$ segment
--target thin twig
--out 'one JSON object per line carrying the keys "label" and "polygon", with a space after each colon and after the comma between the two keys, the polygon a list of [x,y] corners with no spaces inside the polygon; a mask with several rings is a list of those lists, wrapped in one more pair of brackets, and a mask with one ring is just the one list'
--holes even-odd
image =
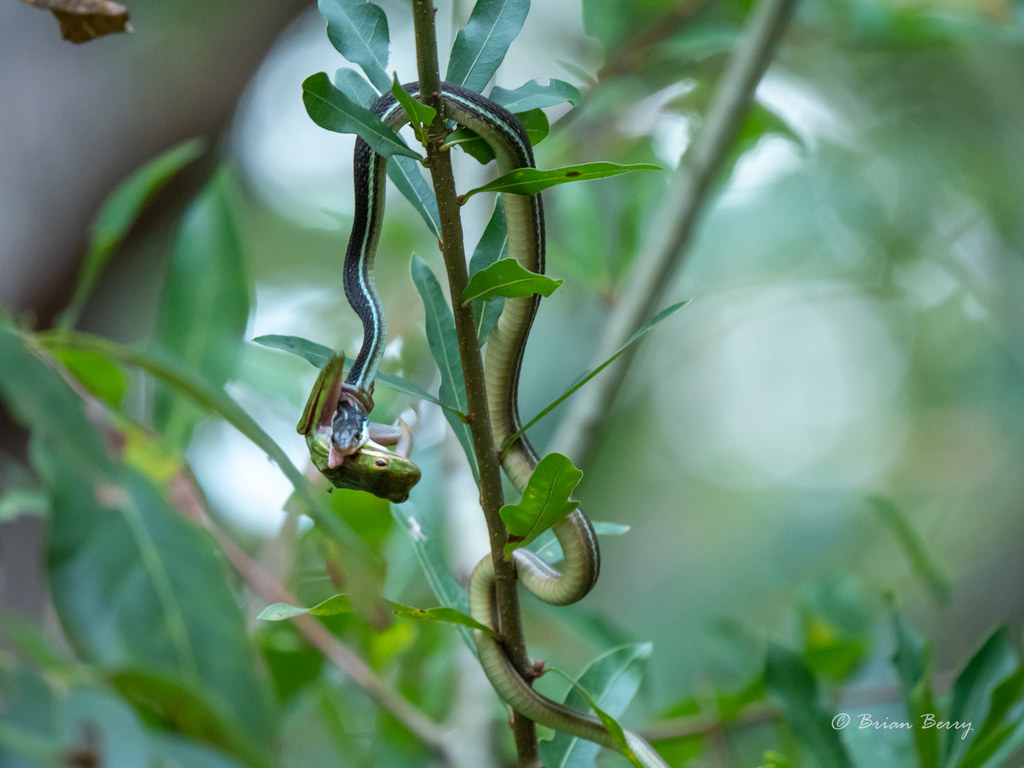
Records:
{"label": "thin twig", "polygon": [[[467,403],[467,415],[479,471],[481,504],[488,527],[495,578],[495,589],[502,644],[514,666],[525,676],[528,660],[520,613],[514,566],[504,560],[503,551],[508,535],[499,513],[503,500],[499,461],[491,429],[484,382],[483,368],[471,305],[463,306],[462,298],[468,279],[460,213],[449,152],[440,149],[448,134],[440,92],[440,81],[433,7],[431,0],[412,0],[413,17],[421,100],[436,110],[437,114],[428,131],[427,154],[441,224],[442,248],[451,295],[455,326],[464,375]],[[533,722],[517,714],[512,717],[520,768],[532,768],[539,765],[536,731]]]}
{"label": "thin twig", "polygon": [[[761,0],[752,13],[742,38],[733,52],[711,104],[703,127],[680,165],[681,172],[666,195],[650,226],[628,291],[611,315],[595,359],[598,364],[612,355],[654,313],[681,264],[712,184],[725,162],[734,139],[751,104],[756,86],[765,72],[796,4],[796,0]],[[552,449],[571,457],[579,464],[584,464],[635,355],[636,347],[632,347],[578,395],[552,442]]]}

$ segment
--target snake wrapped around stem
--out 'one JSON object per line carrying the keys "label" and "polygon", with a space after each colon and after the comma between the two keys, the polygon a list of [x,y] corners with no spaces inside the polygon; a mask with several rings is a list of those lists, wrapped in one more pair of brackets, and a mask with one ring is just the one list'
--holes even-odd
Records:
{"label": "snake wrapped around stem", "polygon": [[[374,283],[374,261],[384,212],[387,158],[377,155],[361,137],[356,143],[354,159],[355,215],[343,271],[345,294],[364,326],[363,344],[345,381],[345,390],[353,395],[341,403],[335,417],[338,453],[352,452],[354,443],[345,442],[366,414],[359,410],[368,400],[386,342],[385,316]],[[490,553],[482,558],[470,578],[470,610],[474,619],[495,631],[495,635],[475,629],[475,639],[482,667],[499,696],[518,713],[544,726],[623,751],[598,718],[556,702],[535,691],[516,669],[499,642],[493,562]],[[601,566],[597,538],[587,516],[578,508],[552,528],[564,552],[561,572],[530,551],[518,548],[513,554],[518,580],[541,600],[554,605],[568,605],[581,599],[595,586]],[[486,345],[485,382],[494,441],[499,446],[519,429],[518,384],[522,359],[540,297],[536,295],[524,298],[507,298],[501,316]],[[535,167],[531,144],[522,125],[510,112],[477,93],[454,84],[441,83],[441,95],[447,118],[475,132],[493,149],[500,174],[519,168]],[[545,272],[545,228],[541,195],[503,194],[502,199],[507,224],[509,255],[531,272]],[[504,450],[501,463],[512,484],[522,492],[539,460],[525,434]],[[392,94],[384,94],[370,108],[394,131],[409,120],[404,110]],[[668,768],[656,751],[638,735],[625,730],[626,743],[646,768]],[[401,86],[415,98],[419,95],[418,82]]]}

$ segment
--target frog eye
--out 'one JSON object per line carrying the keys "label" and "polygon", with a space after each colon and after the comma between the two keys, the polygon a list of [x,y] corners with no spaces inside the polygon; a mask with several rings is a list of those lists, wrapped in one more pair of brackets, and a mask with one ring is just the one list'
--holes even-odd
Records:
{"label": "frog eye", "polygon": [[388,460],[381,458],[379,458],[374,461],[374,466],[378,468],[386,468],[388,465]]}

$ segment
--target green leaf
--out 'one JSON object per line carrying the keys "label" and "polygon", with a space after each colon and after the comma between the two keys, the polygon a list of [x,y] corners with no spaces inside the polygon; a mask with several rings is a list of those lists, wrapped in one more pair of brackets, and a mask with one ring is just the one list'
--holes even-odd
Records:
{"label": "green leaf", "polygon": [[423,176],[419,162],[411,158],[396,156],[389,159],[387,169],[388,177],[419,214],[438,241],[442,240],[440,220],[437,204],[431,185]]}
{"label": "green leaf", "polygon": [[129,382],[129,377],[122,368],[99,356],[71,350],[62,350],[54,354],[55,359],[62,363],[86,390],[115,408],[119,407]]}
{"label": "green leaf", "polygon": [[[215,386],[222,387],[234,374],[250,310],[250,289],[245,272],[243,253],[230,200],[232,192],[227,171],[221,170],[216,175],[185,212],[176,240],[173,260],[161,296],[156,336],[164,348],[198,371]],[[156,429],[167,438],[170,445],[183,450],[188,444],[202,412],[161,383],[156,389],[153,418]]]}
{"label": "green leaf", "polygon": [[146,204],[171,178],[205,151],[206,143],[204,139],[193,139],[177,145],[140,168],[119,185],[104,201],[92,227],[89,248],[72,300],[56,322],[58,327],[67,329],[75,326],[91,290],[113,251],[128,233]]}
{"label": "green leaf", "polygon": [[320,616],[325,616],[349,613],[353,611],[353,607],[347,595],[339,593],[311,608],[303,608],[284,603],[276,603],[269,606],[260,613],[257,618],[266,621],[283,621],[299,615],[308,614]]}
{"label": "green leaf", "polygon": [[[412,545],[432,591],[442,606],[467,614],[469,610],[468,594],[452,574],[446,562],[443,532],[439,521],[420,513],[415,503],[406,501],[400,504],[391,504],[392,515],[397,524],[405,531]],[[476,643],[469,629],[459,628],[460,636],[468,648],[476,655]]]}
{"label": "green leaf", "polygon": [[686,300],[673,305],[663,310],[634,333],[624,345],[609,358],[595,368],[584,373],[574,382],[554,401],[547,406],[532,419],[505,440],[502,446],[503,450],[512,445],[525,432],[610,364],[632,344],[639,340],[658,324],[674,314],[690,301]]}
{"label": "green leaf", "polygon": [[495,86],[490,93],[488,98],[513,113],[525,112],[529,110],[555,106],[567,101],[577,107],[582,103],[582,96],[576,87],[564,81],[552,78],[547,85],[541,85],[534,79],[516,89],[510,90]]}
{"label": "green leaf", "polygon": [[868,500],[879,516],[893,534],[907,557],[914,571],[928,588],[934,600],[941,604],[947,603],[950,597],[951,589],[950,579],[939,565],[903,510],[887,498],[880,496],[871,496]]}
{"label": "green leaf", "polygon": [[[455,405],[459,412],[465,413],[467,406],[464,378],[452,311],[446,302],[440,285],[427,264],[420,256],[414,254],[411,265],[412,278],[424,304],[426,315],[426,332],[429,348],[440,372],[439,398]],[[444,414],[465,452],[475,479],[479,483],[479,475],[469,426],[455,414],[446,410]]]}
{"label": "green leaf", "polygon": [[445,80],[463,86],[479,93],[483,90],[502,62],[509,46],[522,29],[530,7],[530,0],[478,0],[465,27],[458,32],[451,51]]}
{"label": "green leaf", "polygon": [[[436,200],[431,186],[422,173],[419,161],[409,157],[395,155],[388,159],[387,176],[421,216],[435,237],[441,241],[440,219]],[[335,76],[336,87],[352,100],[364,107],[369,108],[377,97],[377,92],[363,76],[351,69],[339,69]]]}
{"label": "green leaf", "polygon": [[455,624],[486,632],[489,636],[493,634],[492,630],[461,611],[448,607],[442,607],[427,609],[416,608],[395,603],[391,603],[391,609],[395,615],[414,619]]}
{"label": "green leaf", "polygon": [[[252,341],[263,346],[288,352],[303,358],[318,368],[323,368],[334,353],[330,348],[296,336],[271,334],[254,338]],[[452,412],[459,413],[457,409],[441,401],[420,387],[399,376],[388,374],[378,373],[375,380],[385,387],[404,394],[436,404]],[[346,359],[344,366],[346,372],[351,368],[352,360]]]}
{"label": "green leaf", "polygon": [[560,454],[553,453],[544,457],[535,468],[518,504],[503,506],[500,510],[501,517],[514,541],[507,542],[504,552],[507,559],[515,549],[528,545],[543,532],[578,508],[579,502],[571,499],[570,495],[582,478],[583,473],[575,467],[568,458]]}
{"label": "green leaf", "polygon": [[[549,563],[555,563],[563,559],[564,554],[559,543],[553,532],[549,529],[538,536],[527,548]],[[592,521],[591,525],[597,535],[617,536],[622,535],[630,530],[630,526],[600,521]]]}
{"label": "green leaf", "polygon": [[408,117],[417,138],[425,144],[425,136],[423,132],[423,126],[429,126],[437,113],[435,109],[422,103],[407,93],[401,85],[395,73],[391,91],[403,108]]}
{"label": "green leaf", "polygon": [[231,711],[227,709],[219,698],[199,681],[189,680],[177,675],[157,672],[141,668],[116,671],[109,675],[109,680],[117,691],[140,711],[150,714],[178,733],[208,744],[235,756],[248,765],[272,768],[265,753],[259,749]]}
{"label": "green leaf", "polygon": [[350,61],[360,66],[371,82],[383,93],[391,86],[391,80],[386,71],[388,60],[389,36],[386,14],[378,5],[360,0],[319,0],[318,7],[328,23],[327,34],[335,49]]}
{"label": "green leaf", "polygon": [[765,685],[768,693],[780,700],[787,722],[798,742],[812,754],[820,768],[852,768],[852,764],[839,738],[839,732],[833,728],[830,715],[820,707],[816,682],[799,656],[776,644],[769,644],[765,670]]}
{"label": "green leaf", "polygon": [[[470,280],[479,272],[508,255],[508,240],[506,220],[500,194],[495,198],[495,207],[486,227],[475,248],[469,266],[469,274]],[[473,303],[474,318],[478,341],[481,346],[486,342],[497,323],[504,307],[504,299],[499,297],[489,302],[477,301]]]}
{"label": "green leaf", "polygon": [[271,716],[266,682],[257,676],[242,617],[209,534],[180,516],[168,503],[162,491],[134,469],[115,461],[103,438],[87,419],[84,403],[55,371],[28,348],[24,339],[13,330],[0,328],[0,392],[15,418],[32,431],[32,460],[51,496],[51,514],[46,559],[51,597],[67,638],[81,659],[109,668],[145,667],[178,675],[201,684],[226,705],[256,743],[268,745]]}
{"label": "green leaf", "polygon": [[328,347],[297,336],[270,334],[251,339],[253,342],[269,348],[285,351],[302,358],[319,369],[323,368],[334,355],[334,351]]}
{"label": "green leaf", "polygon": [[[481,163],[485,165],[495,159],[494,151],[487,142],[474,131],[467,128],[460,128],[451,134],[445,141],[445,147],[458,146]],[[546,114],[540,109],[536,109],[514,115],[522,125],[532,146],[536,146],[547,137],[550,131],[550,127]]]}
{"label": "green leaf", "polygon": [[893,657],[893,662],[901,681],[910,722],[915,726],[912,732],[919,768],[936,768],[939,764],[938,730],[916,727],[923,723],[923,716],[936,713],[930,685],[932,654],[931,646],[912,628],[903,623],[898,613],[893,611],[893,625],[896,638],[896,651]]}
{"label": "green leaf", "polygon": [[347,97],[361,106],[369,109],[373,103],[380,95],[376,89],[367,81],[365,77],[355,70],[347,68],[341,68],[336,70],[334,83],[336,87],[344,93]]}
{"label": "green leaf", "polygon": [[332,84],[326,73],[320,72],[309,77],[302,83],[303,93],[303,102],[310,117],[317,125],[335,132],[356,134],[367,142],[373,150],[382,156],[403,155],[419,160],[420,155],[408,147],[403,139],[383,123],[377,115],[351,99]]}
{"label": "green leaf", "polygon": [[[972,657],[954,682],[948,720],[954,723],[978,724],[986,721],[994,692],[1000,684],[1016,671],[1018,664],[1017,654],[1006,627],[1001,627],[992,634]],[[964,729],[952,728],[945,733],[945,765],[949,768],[957,766],[968,751],[977,735],[976,730],[973,737],[969,732],[964,738]]]}
{"label": "green leaf", "polygon": [[665,170],[658,166],[647,164],[638,164],[624,165],[608,162],[594,162],[554,169],[546,170],[527,167],[516,169],[499,177],[486,185],[473,189],[461,196],[463,200],[467,200],[474,195],[483,192],[499,192],[524,195],[533,195],[553,186],[570,182],[598,179],[638,170]]}
{"label": "green leaf", "polygon": [[572,686],[572,691],[584,705],[594,711],[617,746],[619,752],[625,756],[635,768],[645,768],[632,750],[627,741],[622,727],[615,718],[600,708],[594,697],[581,685],[559,670],[551,668],[550,671],[568,680]]}
{"label": "green leaf", "polygon": [[795,768],[794,763],[784,755],[775,751],[766,751],[763,757],[765,762],[758,768]]}
{"label": "green leaf", "polygon": [[513,258],[505,258],[478,272],[473,276],[463,294],[463,307],[476,300],[487,301],[497,297],[524,297],[540,294],[547,298],[564,282],[525,269]]}
{"label": "green leaf", "polygon": [[1018,713],[1017,719],[1008,725],[1005,721],[1007,715],[1021,700],[1024,690],[1024,666],[1020,666],[1017,670],[1007,677],[993,690],[988,713],[982,726],[978,730],[970,747],[959,768],[981,768],[1022,724],[1024,720]]}
{"label": "green leaf", "polygon": [[[596,658],[575,682],[589,693],[593,703],[602,708],[609,717],[616,718],[622,716],[638,690],[651,653],[652,647],[650,643],[624,645],[613,649]],[[592,765],[600,749],[599,745],[559,731],[551,741],[540,742],[540,751],[543,764],[552,768]],[[572,708],[583,709],[590,703],[574,688],[569,691],[564,703]]]}

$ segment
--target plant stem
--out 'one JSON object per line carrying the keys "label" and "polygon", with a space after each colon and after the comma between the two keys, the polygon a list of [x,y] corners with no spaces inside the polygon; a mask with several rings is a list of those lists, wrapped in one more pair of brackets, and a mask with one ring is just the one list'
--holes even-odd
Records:
{"label": "plant stem", "polygon": [[[757,85],[766,70],[796,4],[796,0],[761,0],[752,12],[744,34],[734,50],[709,108],[704,125],[687,154],[680,163],[680,173],[653,218],[628,290],[610,318],[594,360],[598,364],[612,355],[654,313],[682,262],[712,185],[724,165],[743,120],[747,114]],[[552,441],[552,450],[568,455],[579,465],[584,465],[636,353],[634,346],[579,394]]]}
{"label": "plant stem", "polygon": [[[503,500],[499,461],[493,438],[486,398],[482,361],[476,334],[472,305],[463,306],[462,297],[468,281],[460,213],[449,152],[439,149],[447,137],[447,129],[441,97],[434,17],[435,11],[430,0],[412,0],[413,17],[421,100],[436,110],[437,114],[428,131],[427,155],[441,222],[442,246],[466,388],[467,415],[479,471],[481,504],[488,527],[495,578],[496,599],[502,644],[515,667],[525,676],[528,660],[520,613],[514,566],[504,560],[503,551],[508,535],[499,513]],[[531,768],[539,764],[536,732],[533,722],[514,713],[513,724],[520,768]]]}

